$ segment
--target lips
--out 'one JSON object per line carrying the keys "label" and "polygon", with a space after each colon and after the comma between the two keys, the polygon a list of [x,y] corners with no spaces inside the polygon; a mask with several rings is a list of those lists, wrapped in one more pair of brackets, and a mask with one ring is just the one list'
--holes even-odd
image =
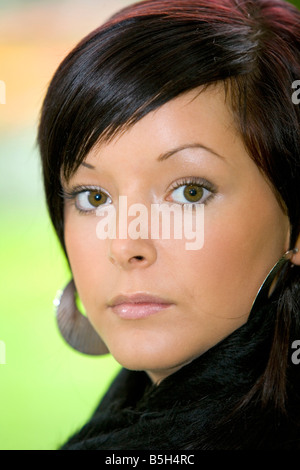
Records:
{"label": "lips", "polygon": [[112,309],[115,314],[124,319],[138,319],[145,318],[154,314],[158,313],[174,304],[172,301],[155,296],[149,295],[150,294],[138,293],[140,294],[128,295],[120,295],[114,298],[108,303],[108,307]]}

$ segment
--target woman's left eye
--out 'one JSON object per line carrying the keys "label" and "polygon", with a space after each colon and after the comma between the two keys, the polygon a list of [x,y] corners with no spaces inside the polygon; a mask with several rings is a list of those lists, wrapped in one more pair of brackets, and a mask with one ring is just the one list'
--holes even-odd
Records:
{"label": "woman's left eye", "polygon": [[99,206],[112,203],[110,197],[102,191],[98,190],[85,190],[87,191],[82,191],[78,193],[75,199],[75,204],[78,209],[85,212],[91,211],[97,209]]}
{"label": "woman's left eye", "polygon": [[210,196],[212,195],[212,191],[206,188],[202,184],[192,183],[182,184],[173,189],[171,193],[172,197],[172,201],[183,204],[192,203],[205,203]]}

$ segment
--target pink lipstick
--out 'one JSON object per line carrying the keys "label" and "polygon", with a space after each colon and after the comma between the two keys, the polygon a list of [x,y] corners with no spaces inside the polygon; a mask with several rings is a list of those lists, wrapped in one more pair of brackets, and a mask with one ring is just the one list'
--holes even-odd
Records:
{"label": "pink lipstick", "polygon": [[139,319],[148,317],[161,311],[173,305],[171,301],[163,299],[159,297],[152,296],[147,294],[135,294],[133,295],[120,295],[114,298],[109,302],[108,307],[110,307],[115,314],[124,319]]}

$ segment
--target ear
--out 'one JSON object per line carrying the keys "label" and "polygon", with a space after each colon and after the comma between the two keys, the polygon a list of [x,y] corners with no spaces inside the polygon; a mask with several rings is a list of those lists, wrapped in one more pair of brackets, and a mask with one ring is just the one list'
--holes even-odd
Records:
{"label": "ear", "polygon": [[291,263],[295,265],[300,266],[300,234],[296,242],[294,249],[295,253],[293,255],[291,259]]}

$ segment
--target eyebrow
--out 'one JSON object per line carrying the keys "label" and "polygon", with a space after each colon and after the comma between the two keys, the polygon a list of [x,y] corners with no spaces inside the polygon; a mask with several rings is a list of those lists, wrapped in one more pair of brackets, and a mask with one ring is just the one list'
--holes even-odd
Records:
{"label": "eyebrow", "polygon": [[181,151],[190,148],[198,148],[203,149],[216,156],[216,157],[224,159],[224,157],[219,154],[212,149],[202,144],[198,143],[193,143],[195,144],[188,144],[180,146],[161,155],[157,159],[159,162],[167,160],[168,158]]}
{"label": "eyebrow", "polygon": [[[157,159],[158,162],[164,161],[168,159],[170,157],[179,152],[189,148],[198,148],[203,149],[216,156],[216,157],[224,159],[224,157],[210,148],[204,145],[199,143],[194,143],[196,144],[186,144],[175,148],[167,152],[160,155]],[[95,166],[92,165],[84,161],[80,164],[89,169],[95,169]]]}

